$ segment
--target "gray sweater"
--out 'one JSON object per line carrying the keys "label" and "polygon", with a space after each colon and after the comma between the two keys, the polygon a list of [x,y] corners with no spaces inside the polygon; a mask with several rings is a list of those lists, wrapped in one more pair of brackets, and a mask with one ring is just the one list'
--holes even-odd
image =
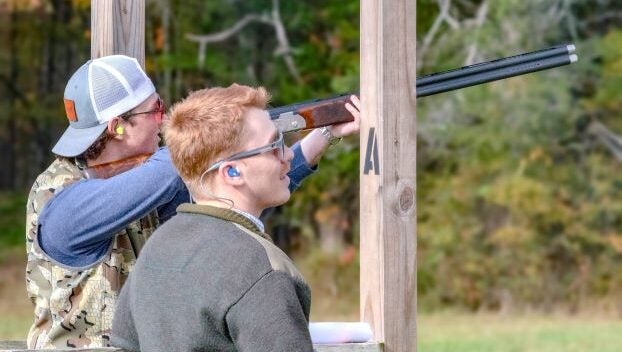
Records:
{"label": "gray sweater", "polygon": [[112,345],[135,351],[313,351],[308,329],[308,321],[310,306],[310,289],[289,258],[247,218],[230,210],[194,204],[183,204],[178,209],[178,214],[158,229],[149,239],[120,295],[113,323]]}

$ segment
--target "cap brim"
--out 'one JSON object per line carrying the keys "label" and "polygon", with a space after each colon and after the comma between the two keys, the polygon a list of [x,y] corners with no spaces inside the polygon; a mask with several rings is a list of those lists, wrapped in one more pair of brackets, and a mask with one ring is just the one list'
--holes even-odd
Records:
{"label": "cap brim", "polygon": [[69,126],[60,138],[52,150],[54,154],[66,157],[74,157],[79,155],[86,151],[90,145],[94,143],[97,139],[107,127],[107,122],[94,127],[78,129]]}

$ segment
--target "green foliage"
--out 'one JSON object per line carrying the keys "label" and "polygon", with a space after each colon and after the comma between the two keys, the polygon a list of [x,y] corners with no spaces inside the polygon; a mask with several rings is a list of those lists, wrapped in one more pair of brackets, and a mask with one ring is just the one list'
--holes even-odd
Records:
{"label": "green foliage", "polygon": [[622,128],[622,123],[618,117],[622,112],[622,102],[619,97],[620,92],[622,88],[622,61],[621,57],[622,51],[620,47],[622,44],[622,30],[612,30],[599,41],[594,43],[591,49],[597,53],[599,60],[602,60],[602,64],[595,67],[592,72],[592,80],[591,84],[594,88],[589,90],[587,96],[583,98],[581,102],[585,109],[587,114],[600,118],[608,125],[619,129]]}
{"label": "green foliage", "polygon": [[2,229],[2,233],[0,236],[0,248],[5,249],[18,246],[23,246],[25,238],[25,228],[26,198],[23,193],[8,193],[4,192],[0,194],[0,215],[0,229]]}
{"label": "green foliage", "polygon": [[[297,82],[287,68],[282,55],[275,55],[278,45],[273,27],[255,22],[248,25],[237,35],[225,41],[207,45],[205,63],[198,68],[198,45],[184,38],[186,33],[203,34],[220,32],[230,27],[247,14],[270,15],[271,3],[259,1],[208,2],[196,0],[192,1],[171,1],[173,19],[168,34],[171,38],[171,51],[167,53],[157,49],[146,55],[157,62],[156,74],[169,70],[181,76],[177,78],[182,85],[180,90],[174,92],[173,101],[181,98],[190,90],[217,85],[228,85],[234,82],[265,86],[272,92],[275,106],[358,89],[358,30],[359,2],[321,1],[280,1],[280,16],[286,29],[293,59],[301,77],[302,82]],[[154,24],[148,27],[147,37],[153,37],[155,32],[160,29],[161,13],[155,5],[149,15]],[[170,90],[174,87],[163,87]]]}
{"label": "green foliage", "polygon": [[352,262],[344,260],[338,256],[324,253],[318,249],[314,249],[302,259],[296,261],[303,275],[313,290],[313,303],[311,309],[310,321],[360,321],[359,314],[359,257],[355,257]]}
{"label": "green foliage", "polygon": [[[420,73],[430,73],[568,42],[577,44],[580,61],[573,65],[452,92],[419,100],[417,160],[418,284],[420,306],[428,310],[449,305],[475,310],[529,306],[548,310],[560,303],[577,310],[590,298],[615,297],[622,292],[622,204],[622,183],[618,179],[622,166],[588,130],[595,120],[622,134],[621,104],[622,78],[622,32],[606,14],[621,10],[622,5],[613,2],[580,0],[563,2],[532,0],[485,1],[481,0],[452,1],[449,16],[456,22],[442,21],[428,48],[421,45],[439,14],[439,1],[417,1],[418,63]],[[359,2],[330,0],[280,1],[280,15],[287,32],[292,58],[300,78],[291,73],[282,55],[275,55],[278,44],[272,27],[254,22],[226,41],[208,44],[204,63],[198,66],[199,45],[186,39],[186,34],[212,34],[229,28],[247,14],[268,15],[272,1],[232,1],[172,0],[148,3],[146,15],[146,67],[169,104],[176,101],[194,89],[236,82],[264,86],[272,93],[275,106],[357,90],[359,83]],[[24,190],[49,161],[49,149],[66,125],[60,98],[67,78],[89,55],[90,1],[74,0],[29,10],[27,5],[0,24],[8,48],[0,51],[0,111],[0,146],[19,157],[0,172],[3,189]],[[268,223],[268,231],[286,228],[290,235],[292,254],[310,265],[311,275],[324,275],[317,267],[335,267],[335,259],[315,252],[324,215],[338,216],[345,245],[358,245],[359,140],[353,137],[330,149],[320,163],[320,170],[293,194],[290,203],[277,211]],[[1,195],[0,246],[22,245],[24,196],[5,193]],[[352,275],[351,268],[339,267],[329,274]],[[485,17],[478,23],[477,16],[485,8]],[[354,286],[346,283],[339,290]]]}
{"label": "green foliage", "polygon": [[[425,99],[418,101],[419,132],[418,163],[419,302],[424,306],[436,307],[446,304],[465,306],[471,309],[510,309],[516,305],[550,309],[554,304],[567,303],[571,309],[578,309],[588,296],[610,296],[620,293],[622,277],[615,269],[622,261],[620,244],[620,210],[622,199],[615,176],[622,165],[590,139],[585,129],[585,114],[601,117],[610,126],[619,126],[619,119],[612,121],[619,111],[619,55],[620,35],[614,29],[600,41],[578,45],[581,61],[579,65],[523,76]],[[507,52],[526,51],[546,46],[549,39],[563,38],[563,34],[550,29],[543,38],[527,35],[529,27],[538,28],[546,22],[537,23],[548,5],[537,1],[490,3],[490,18],[475,32],[467,30],[444,33],[446,46],[434,50],[428,57],[439,58],[451,51],[460,52],[465,43],[475,41],[483,58],[499,50]],[[514,30],[507,41],[488,44],[493,32],[505,32],[508,27]],[[602,56],[602,68],[589,59],[590,46],[595,47]],[[424,62],[424,67],[437,67],[430,71],[440,70],[445,63]],[[521,46],[522,50],[511,49],[516,45]]]}

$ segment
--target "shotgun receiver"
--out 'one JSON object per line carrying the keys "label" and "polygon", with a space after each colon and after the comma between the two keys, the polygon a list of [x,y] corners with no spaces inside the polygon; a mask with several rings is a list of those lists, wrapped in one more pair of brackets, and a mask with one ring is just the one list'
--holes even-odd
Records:
{"label": "shotgun receiver", "polygon": [[[418,98],[516,76],[570,64],[578,60],[574,45],[560,45],[536,51],[467,66],[460,68],[422,76],[416,78],[416,97]],[[303,102],[270,109],[268,111],[272,120],[283,133],[314,128],[340,123],[353,121],[351,114],[345,109],[344,105],[349,99],[350,95],[359,93],[350,93],[323,99],[315,99]]]}

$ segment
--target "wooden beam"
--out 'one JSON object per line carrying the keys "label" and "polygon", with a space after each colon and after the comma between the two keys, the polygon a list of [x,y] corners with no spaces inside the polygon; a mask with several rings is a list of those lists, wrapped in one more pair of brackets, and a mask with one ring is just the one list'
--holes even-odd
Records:
{"label": "wooden beam", "polygon": [[91,58],[95,58],[108,55],[119,54],[123,54],[136,58],[144,68],[145,56],[145,0],[97,0],[91,2]]}
{"label": "wooden beam", "polygon": [[[124,352],[124,350],[117,348],[96,348],[74,349],[50,350],[27,350],[26,343],[25,341],[0,341],[0,352],[59,352],[65,351],[76,352]],[[382,347],[380,344],[372,343],[355,343],[351,344],[327,345],[314,345],[314,352],[382,352]]]}
{"label": "wooden beam", "polygon": [[400,0],[386,1],[362,0],[361,4],[360,21],[362,123],[360,144],[361,162],[360,185],[360,239],[361,243],[360,270],[361,299],[360,304],[361,320],[370,324],[375,341],[384,342],[384,350],[388,352],[416,351],[416,111],[415,107],[416,65],[416,0]]}

